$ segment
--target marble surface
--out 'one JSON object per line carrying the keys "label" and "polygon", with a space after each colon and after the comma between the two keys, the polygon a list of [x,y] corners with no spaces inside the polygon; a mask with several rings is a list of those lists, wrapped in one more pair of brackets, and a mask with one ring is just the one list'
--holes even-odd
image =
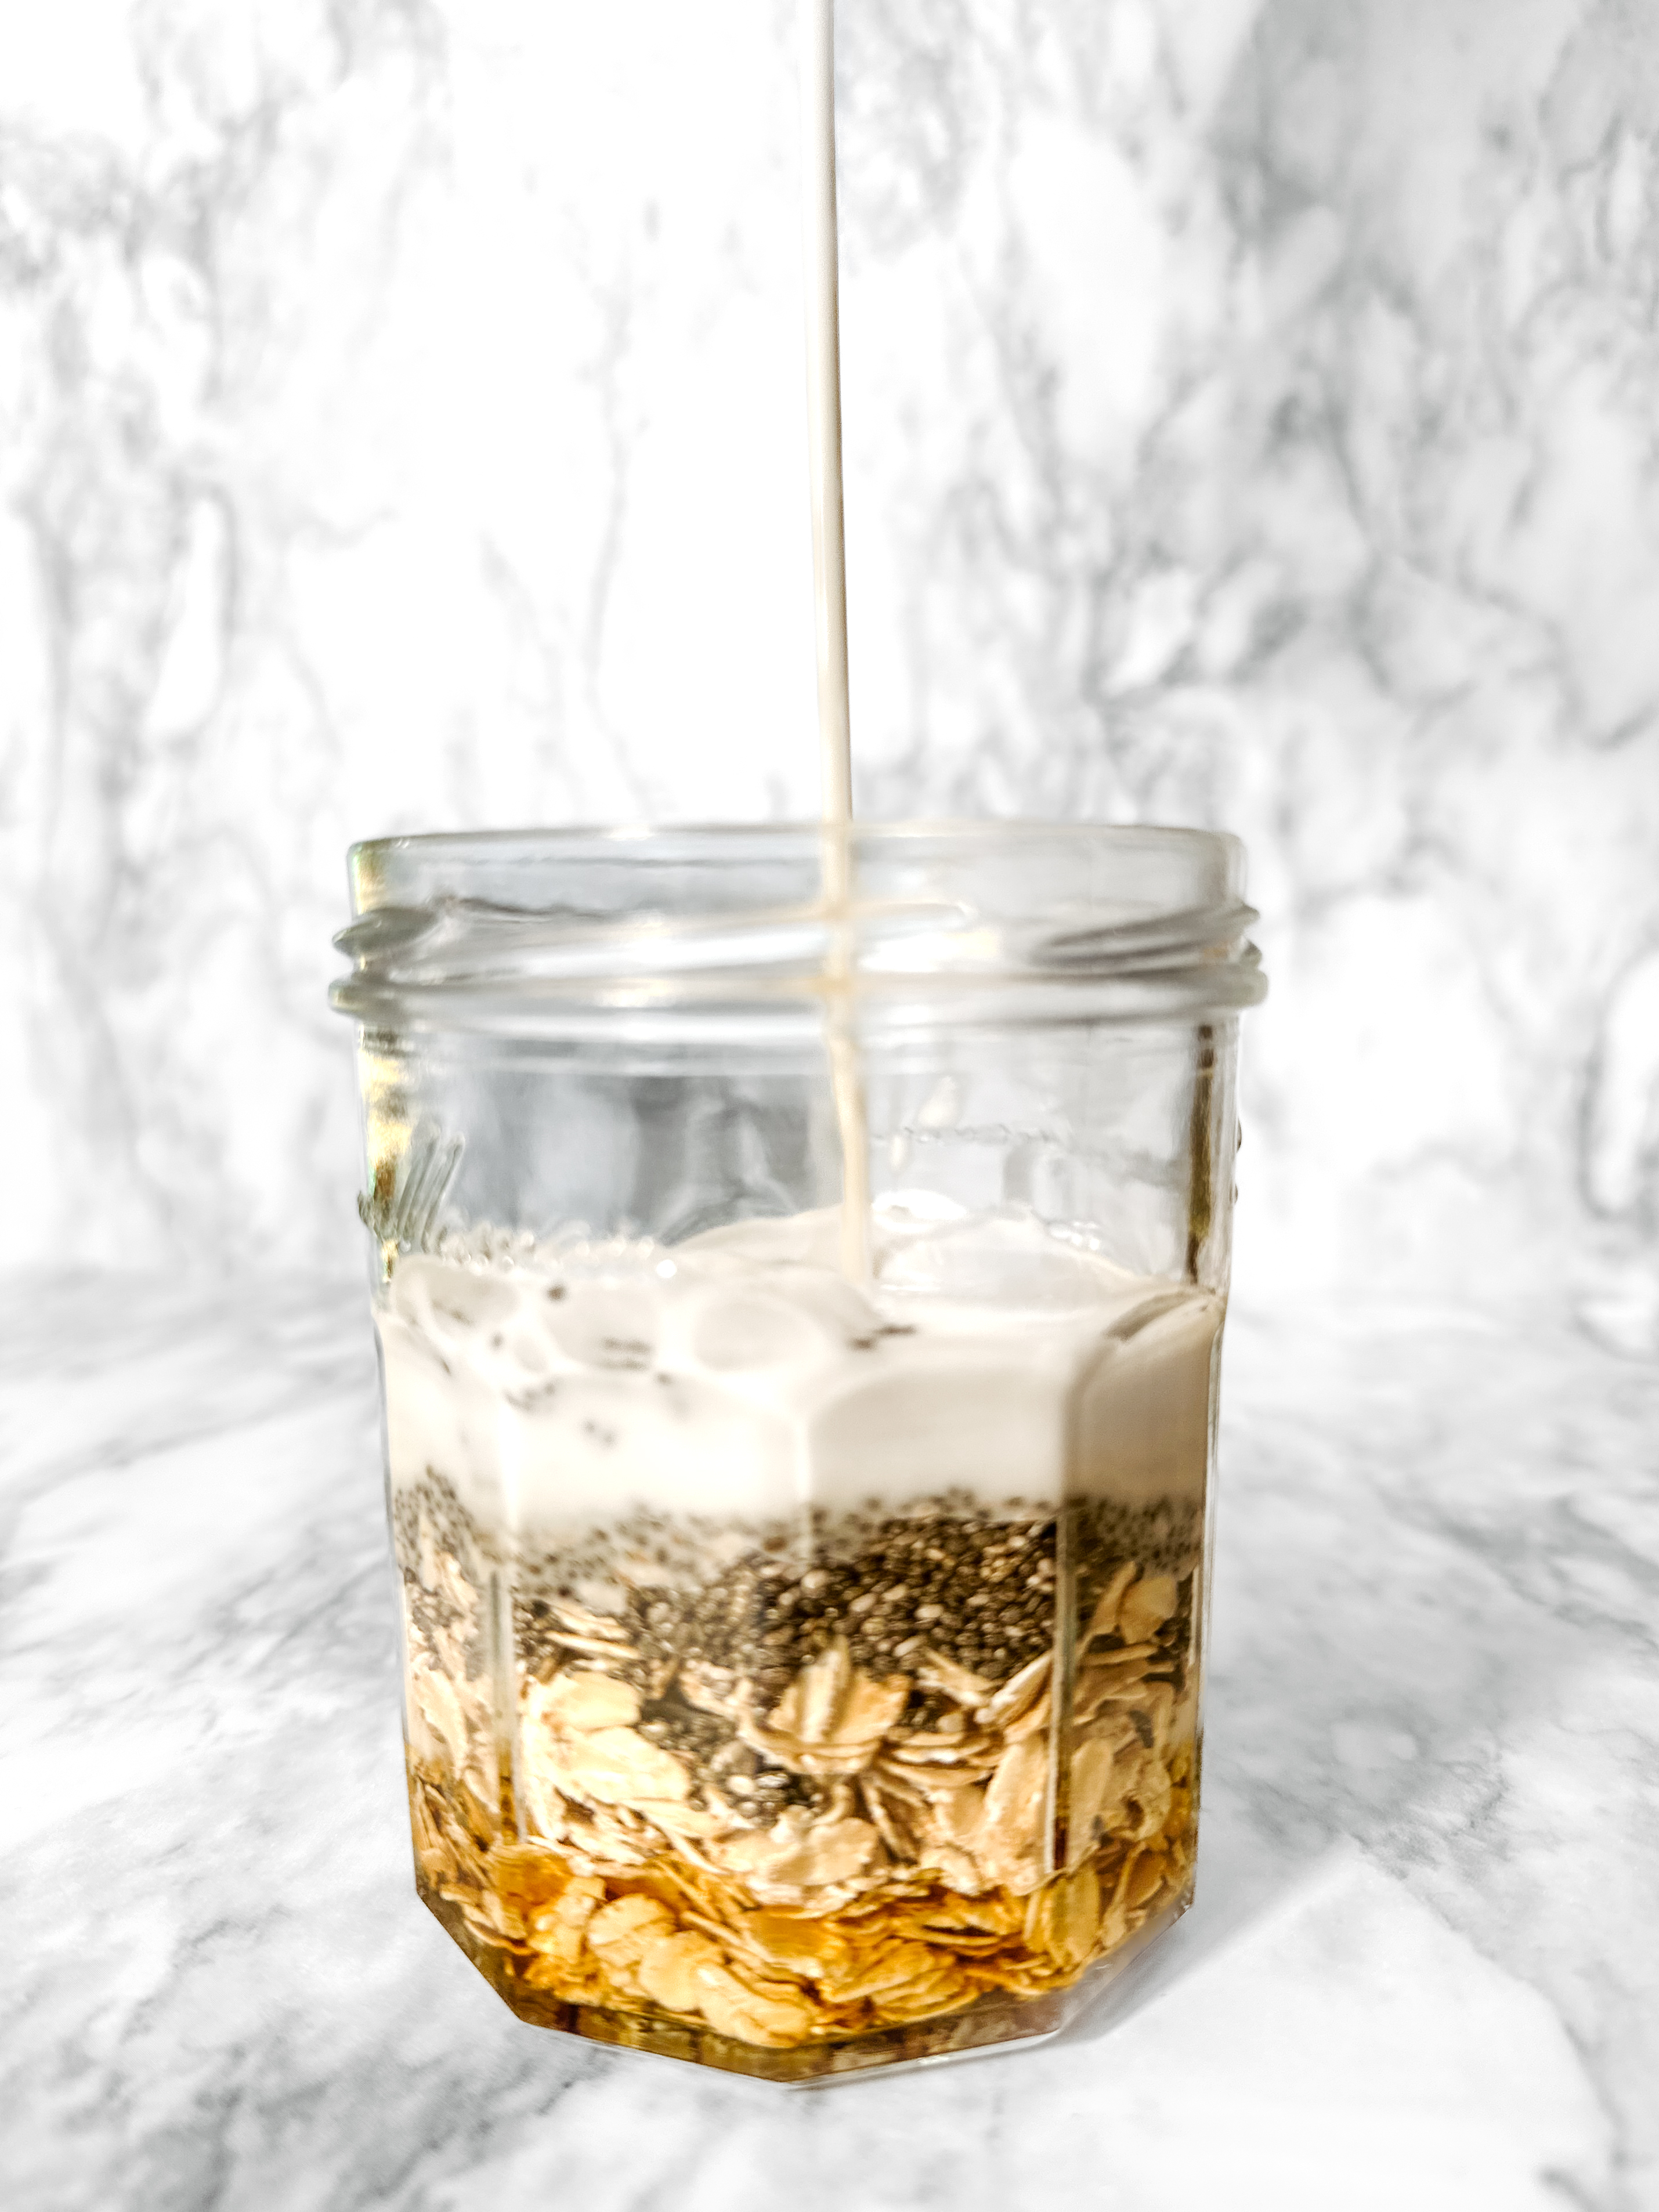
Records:
{"label": "marble surface", "polygon": [[1659,2207],[1659,1673],[1652,1629],[1659,1582],[1659,0],[841,0],[844,312],[854,726],[863,810],[1090,815],[1227,826],[1249,840],[1273,996],[1249,1024],[1201,1899],[1134,1999],[1042,2052],[800,2100],[541,2039],[514,2023],[412,1901],[402,1821],[347,1034],[325,1008],[348,839],[394,830],[810,812],[815,793],[791,0],[58,0],[0,10],[0,2197],[34,2208],[652,2206],[1100,2206]]}
{"label": "marble surface", "polygon": [[675,2208],[1089,2206],[1179,2212],[1208,2206],[1630,2212],[1659,2204],[1659,1867],[1650,1844],[1659,1773],[1659,1500],[1656,1376],[1553,1319],[1463,1305],[1243,1310],[1231,1323],[1200,1902],[1133,1986],[1052,2046],[815,2095],[772,2089],[547,2036],[515,2021],[414,1899],[401,1796],[391,1578],[381,1516],[372,1362],[362,1298],[314,1276],[216,1288],[108,1274],[8,1280],[0,1300],[0,1952],[8,1966],[0,2027],[0,2197],[22,2212],[390,2206],[447,2212],[557,2203],[616,2212]]}
{"label": "marble surface", "polygon": [[[846,384],[855,740],[866,809],[1078,813],[1224,824],[1248,837],[1273,990],[1244,1062],[1255,1280],[1504,1288],[1521,1272],[1620,1343],[1659,1346],[1659,470],[1655,461],[1659,4],[1640,0],[841,0]],[[70,1265],[198,1264],[258,1244],[294,1265],[348,1266],[355,1163],[342,1036],[324,1008],[348,837],[416,827],[808,812],[814,791],[793,1],[58,0],[0,11],[0,1102],[8,1250]]]}

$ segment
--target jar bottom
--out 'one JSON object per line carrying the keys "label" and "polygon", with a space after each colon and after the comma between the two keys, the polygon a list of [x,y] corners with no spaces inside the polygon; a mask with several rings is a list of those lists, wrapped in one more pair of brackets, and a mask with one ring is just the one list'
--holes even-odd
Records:
{"label": "jar bottom", "polygon": [[418,1894],[516,2016],[537,2027],[781,2083],[808,2085],[869,2069],[935,2063],[1058,2033],[1190,1903],[1194,1835],[1190,1796],[1180,1790],[1164,1832],[1142,1843],[1112,1842],[1024,1898],[1000,1892],[974,1898],[913,1883],[836,1915],[781,1911],[758,1905],[742,1886],[666,1850],[645,1866],[603,1877],[578,1871],[561,1852],[514,1838],[509,1817],[496,1826],[468,1790],[410,1757],[409,1776]]}

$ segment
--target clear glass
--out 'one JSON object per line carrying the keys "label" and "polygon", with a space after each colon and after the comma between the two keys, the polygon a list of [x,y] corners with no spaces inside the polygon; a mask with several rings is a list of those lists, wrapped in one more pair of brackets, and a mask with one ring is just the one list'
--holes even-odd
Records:
{"label": "clear glass", "polygon": [[[391,1516],[403,1595],[409,1787],[419,1894],[516,2014],[546,2027],[786,2081],[941,2057],[1053,2032],[1189,1901],[1195,1845],[1210,1475],[1229,1256],[1237,1016],[1262,993],[1235,841],[1197,833],[1055,825],[892,825],[856,833],[850,910],[824,912],[814,829],[653,830],[391,840],[354,848],[351,972],[333,999],[356,1020]],[[832,1046],[858,1069],[868,1176],[867,1262],[848,1269]]]}

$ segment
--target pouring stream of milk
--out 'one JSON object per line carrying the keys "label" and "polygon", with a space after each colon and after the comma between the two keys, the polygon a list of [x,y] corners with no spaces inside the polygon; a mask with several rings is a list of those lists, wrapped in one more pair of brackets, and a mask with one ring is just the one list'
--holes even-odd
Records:
{"label": "pouring stream of milk", "polygon": [[855,1283],[866,1279],[870,1266],[868,1139],[852,984],[855,953],[850,901],[853,804],[841,428],[834,64],[834,0],[804,0],[803,91],[809,438],[814,558],[818,711],[822,771],[823,896],[830,920],[829,1046],[842,1166],[841,1263]]}

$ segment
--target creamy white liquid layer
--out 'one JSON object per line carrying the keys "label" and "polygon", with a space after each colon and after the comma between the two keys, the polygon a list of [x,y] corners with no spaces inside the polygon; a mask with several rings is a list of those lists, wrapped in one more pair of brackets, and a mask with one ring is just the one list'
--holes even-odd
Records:
{"label": "creamy white liquid layer", "polygon": [[556,1532],[612,1523],[640,1510],[773,1522],[814,1504],[834,1512],[966,1490],[981,1506],[1054,1505],[1068,1496],[1197,1504],[1202,1498],[1219,1300],[1191,1286],[1130,1274],[1019,1215],[939,1218],[890,1204],[875,1212],[873,1282],[866,1297],[839,1273],[835,1212],[739,1224],[670,1249],[648,1245],[531,1258],[510,1267],[419,1255],[398,1258],[379,1316],[393,1487],[439,1474],[485,1522]]}

